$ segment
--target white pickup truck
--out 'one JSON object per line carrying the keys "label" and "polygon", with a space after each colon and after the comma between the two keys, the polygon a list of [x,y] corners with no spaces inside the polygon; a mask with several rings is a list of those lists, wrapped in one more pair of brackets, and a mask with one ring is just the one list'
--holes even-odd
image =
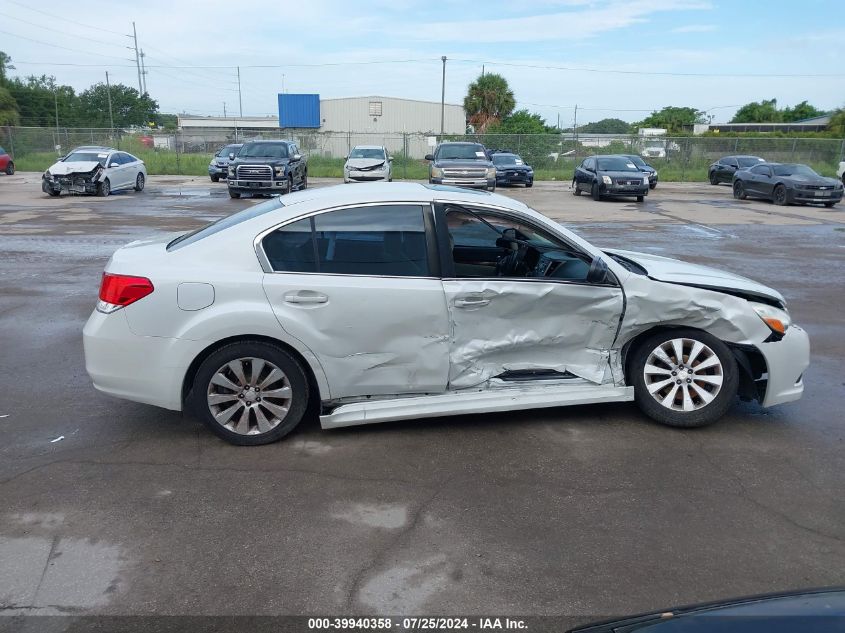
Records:
{"label": "white pickup truck", "polygon": [[837,172],[837,176],[841,179],[844,185],[845,185],[845,161],[841,161],[839,165]]}

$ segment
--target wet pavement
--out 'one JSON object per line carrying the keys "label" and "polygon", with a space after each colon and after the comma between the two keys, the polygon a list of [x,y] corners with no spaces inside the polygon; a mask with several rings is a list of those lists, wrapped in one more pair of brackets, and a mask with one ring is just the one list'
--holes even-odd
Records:
{"label": "wet pavement", "polygon": [[40,192],[38,173],[0,178],[0,577],[0,614],[214,614],[558,614],[602,617],[736,595],[845,583],[845,433],[842,410],[845,375],[842,305],[845,264],[845,208],[776,207],[764,202],[734,201],[727,186],[661,184],[643,204],[572,197],[567,183],[537,183],[533,189],[502,190],[553,216],[600,245],[642,250],[717,266],[757,279],[784,292],[794,319],[810,333],[813,351],[803,400],[766,411],[755,404],[737,404],[722,422],[704,429],[680,432],[650,423],[630,403],[436,419],[327,431],[309,420],[284,442],[257,448],[237,448],[221,442],[190,417],[96,394],[84,370],[80,329],[95,304],[100,273],[112,251],[126,242],[163,231],[185,231],[255,202],[229,199],[223,182],[215,186],[203,179],[151,177],[146,191],[100,198],[49,198]]}

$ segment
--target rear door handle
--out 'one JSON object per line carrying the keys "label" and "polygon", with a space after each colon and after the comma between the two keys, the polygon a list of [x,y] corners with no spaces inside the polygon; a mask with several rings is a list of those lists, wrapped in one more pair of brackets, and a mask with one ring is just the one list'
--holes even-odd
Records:
{"label": "rear door handle", "polygon": [[464,298],[455,298],[454,303],[455,307],[460,308],[467,308],[482,307],[489,304],[491,300],[481,297],[468,297]]}
{"label": "rear door handle", "polygon": [[328,296],[323,294],[315,293],[307,293],[309,294],[301,293],[291,293],[284,296],[284,302],[292,304],[323,304],[328,302]]}

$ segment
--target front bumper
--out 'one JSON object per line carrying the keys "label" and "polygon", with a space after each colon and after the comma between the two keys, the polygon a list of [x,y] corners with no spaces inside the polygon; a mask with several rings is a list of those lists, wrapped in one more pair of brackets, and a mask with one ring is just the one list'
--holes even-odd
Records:
{"label": "front bumper", "polygon": [[349,171],[344,173],[344,182],[365,182],[388,181],[390,177],[389,171]]}
{"label": "front bumper", "polygon": [[287,190],[288,184],[287,177],[280,180],[238,180],[228,179],[228,186],[230,190],[242,192],[271,192],[275,191],[282,192]]}
{"label": "front bumper", "polygon": [[61,178],[56,177],[49,179],[42,176],[42,189],[44,192],[51,191],[55,193],[60,193],[93,194],[97,193],[98,183],[92,179],[79,176],[75,177]]}
{"label": "front bumper", "polygon": [[824,190],[814,190],[794,189],[788,191],[788,201],[796,203],[814,203],[818,204],[829,203],[837,203],[841,201],[843,197],[843,191],[834,189]]}
{"label": "front bumper", "polygon": [[227,178],[228,174],[228,167],[226,166],[208,165],[208,172],[209,176],[217,176],[223,178]]}
{"label": "front bumper", "polygon": [[433,184],[445,185],[470,188],[491,189],[495,187],[496,183],[496,178],[471,179],[449,178],[431,178],[430,181]]}
{"label": "front bumper", "polygon": [[802,396],[804,388],[803,379],[803,374],[809,365],[810,353],[809,337],[802,328],[793,325],[788,328],[784,337],[779,341],[758,344],[757,348],[765,359],[768,376],[765,393],[760,403],[765,407],[776,405],[797,400]]}
{"label": "front bumper", "polygon": [[607,197],[627,197],[644,196],[648,195],[649,189],[649,185],[644,184],[635,186],[627,185],[622,186],[616,185],[606,185],[602,184],[600,190],[600,195]]}
{"label": "front bumper", "polygon": [[534,177],[533,172],[515,170],[513,171],[507,171],[497,172],[496,177],[496,183],[505,185],[510,184],[516,184],[533,183]]}
{"label": "front bumper", "polygon": [[174,410],[182,410],[182,383],[190,363],[204,348],[207,342],[161,337],[135,335],[130,329],[123,309],[108,315],[94,310],[83,328],[83,344],[86,370],[98,391],[121,398]]}

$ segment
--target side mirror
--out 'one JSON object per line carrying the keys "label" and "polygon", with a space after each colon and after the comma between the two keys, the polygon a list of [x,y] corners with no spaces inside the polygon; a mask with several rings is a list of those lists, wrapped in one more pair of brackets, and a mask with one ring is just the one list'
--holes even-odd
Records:
{"label": "side mirror", "polygon": [[431,154],[426,154],[424,158],[424,160],[429,161],[434,161],[434,156]]}
{"label": "side mirror", "polygon": [[229,160],[234,160],[235,158],[235,154],[232,152],[230,152],[229,155]]}
{"label": "side mirror", "polygon": [[293,155],[292,160],[295,161],[300,161],[302,157],[301,154],[297,153]]}
{"label": "side mirror", "polygon": [[390,162],[394,161],[394,157],[392,156],[388,156],[388,161]]}
{"label": "side mirror", "polygon": [[600,284],[607,283],[608,279],[608,268],[606,262],[600,257],[596,257],[591,263],[587,274],[586,281],[589,283]]}
{"label": "side mirror", "polygon": [[118,163],[117,162],[113,162],[109,164],[108,167],[109,168],[117,167],[118,165]]}

